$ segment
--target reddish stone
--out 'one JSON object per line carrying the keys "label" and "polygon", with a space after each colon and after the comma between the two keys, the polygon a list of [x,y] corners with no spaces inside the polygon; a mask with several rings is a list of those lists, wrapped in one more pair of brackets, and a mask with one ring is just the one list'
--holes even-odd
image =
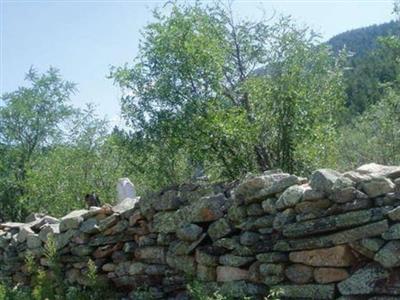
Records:
{"label": "reddish stone", "polygon": [[342,281],[348,278],[349,277],[349,273],[346,269],[338,268],[316,268],[314,271],[314,277],[315,281],[322,284]]}
{"label": "reddish stone", "polygon": [[338,267],[345,267],[353,265],[355,263],[356,259],[350,248],[346,245],[340,245],[330,248],[325,248],[321,249],[291,252],[289,256],[290,261],[297,263],[302,263],[307,265],[316,266],[329,267],[327,266]]}

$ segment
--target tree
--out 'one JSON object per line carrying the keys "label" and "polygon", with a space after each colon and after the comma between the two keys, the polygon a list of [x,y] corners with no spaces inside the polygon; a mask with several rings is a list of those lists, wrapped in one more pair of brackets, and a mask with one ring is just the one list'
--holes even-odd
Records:
{"label": "tree", "polygon": [[118,178],[127,176],[124,170],[125,164],[120,155],[116,145],[108,133],[108,123],[96,115],[93,106],[89,105],[85,110],[76,112],[70,120],[68,134],[62,142],[57,143],[36,159],[35,164],[28,172],[25,184],[26,192],[21,202],[31,211],[43,212],[56,216],[61,216],[73,209],[80,209],[85,205],[84,198],[85,194],[95,192],[103,203],[112,203],[115,199],[115,188]]}
{"label": "tree", "polygon": [[158,144],[168,148],[167,153],[183,153],[186,160],[194,165],[201,164],[208,174],[214,174],[214,178],[234,178],[248,171],[261,170],[279,167],[289,171],[298,170],[302,160],[300,153],[306,154],[307,160],[316,159],[306,148],[317,148],[315,141],[320,145],[331,138],[335,126],[337,113],[343,99],[340,68],[330,56],[327,49],[316,45],[316,36],[306,28],[298,28],[289,18],[283,18],[271,25],[266,21],[235,20],[231,9],[216,5],[205,7],[198,3],[192,6],[174,4],[169,14],[154,13],[155,22],[145,27],[139,54],[132,67],[127,65],[112,69],[111,76],[125,92],[122,98],[122,109],[124,117],[133,128],[135,135],[142,143]]}
{"label": "tree", "polygon": [[75,90],[75,85],[62,79],[58,70],[51,68],[44,74],[39,74],[32,67],[27,74],[25,79],[32,85],[28,87],[21,87],[13,92],[3,94],[1,98],[0,115],[0,146],[2,157],[0,180],[1,202],[1,211],[16,218],[21,216],[21,208],[16,200],[25,193],[24,184],[27,172],[33,162],[33,158],[45,148],[60,137],[63,122],[72,114],[72,108],[68,105],[69,97]]}

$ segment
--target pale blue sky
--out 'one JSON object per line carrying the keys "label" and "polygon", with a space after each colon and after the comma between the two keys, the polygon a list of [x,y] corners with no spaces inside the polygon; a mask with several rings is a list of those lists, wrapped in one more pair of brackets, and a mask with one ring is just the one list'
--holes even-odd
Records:
{"label": "pale blue sky", "polygon": [[[24,75],[31,65],[41,72],[45,71],[50,65],[59,68],[64,78],[77,83],[79,92],[72,100],[74,105],[81,106],[88,101],[97,104],[100,115],[105,115],[118,124],[120,91],[106,76],[111,65],[121,65],[132,60],[137,53],[140,36],[140,29],[152,20],[151,8],[164,5],[165,1],[116,1],[40,0],[1,0],[0,28],[1,34],[0,93],[11,91],[24,84]],[[386,22],[392,19],[392,0],[337,1],[321,0],[261,1],[243,0],[234,2],[235,13],[240,17],[256,17],[261,6],[268,14],[274,11],[287,15],[291,15],[301,23],[309,25],[322,34],[325,39],[344,31],[364,26]]]}

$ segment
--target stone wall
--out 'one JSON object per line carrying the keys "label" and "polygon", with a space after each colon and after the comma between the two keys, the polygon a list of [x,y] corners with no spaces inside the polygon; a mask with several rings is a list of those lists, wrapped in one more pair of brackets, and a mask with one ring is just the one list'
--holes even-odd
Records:
{"label": "stone wall", "polygon": [[34,254],[41,265],[46,267],[47,262],[43,254],[43,246],[49,236],[53,234],[67,282],[84,285],[88,259],[92,259],[98,267],[99,276],[114,285],[116,290],[129,297],[129,293],[139,287],[148,286],[154,297],[161,299],[186,299],[185,288],[187,282],[195,279],[206,282],[208,287],[219,285],[223,289],[238,295],[242,292],[257,299],[266,296],[270,288],[278,288],[283,298],[321,299],[400,299],[400,246],[400,168],[370,164],[343,174],[327,169],[316,170],[309,180],[277,171],[255,176],[249,176],[240,182],[219,185],[187,184],[167,189],[159,193],[145,196],[137,203],[126,201],[114,207],[107,206],[72,212],[59,220],[51,217],[34,215],[25,223],[5,223],[0,225],[0,280],[10,279],[17,283],[29,284],[24,257],[28,251]]}

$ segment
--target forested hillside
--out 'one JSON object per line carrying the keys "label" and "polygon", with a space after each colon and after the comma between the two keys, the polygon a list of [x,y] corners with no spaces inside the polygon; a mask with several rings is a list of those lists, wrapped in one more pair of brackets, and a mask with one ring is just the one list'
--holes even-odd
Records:
{"label": "forested hillside", "polygon": [[364,112],[368,106],[379,101],[384,92],[384,84],[393,81],[396,76],[395,53],[389,47],[385,46],[384,39],[400,35],[400,27],[398,21],[392,21],[387,23],[351,30],[337,35],[330,39],[327,43],[337,55],[343,48],[348,52],[347,69],[345,73],[346,91],[347,97],[346,102],[352,114],[358,114]]}
{"label": "forested hillside", "polygon": [[371,51],[376,49],[379,45],[378,38],[387,36],[396,35],[400,35],[400,27],[397,21],[393,21],[382,24],[377,24],[366,27],[350,30],[339,34],[333,37],[326,42],[332,47],[333,51],[337,53],[345,47],[354,54],[355,57],[362,56],[367,54]]}

